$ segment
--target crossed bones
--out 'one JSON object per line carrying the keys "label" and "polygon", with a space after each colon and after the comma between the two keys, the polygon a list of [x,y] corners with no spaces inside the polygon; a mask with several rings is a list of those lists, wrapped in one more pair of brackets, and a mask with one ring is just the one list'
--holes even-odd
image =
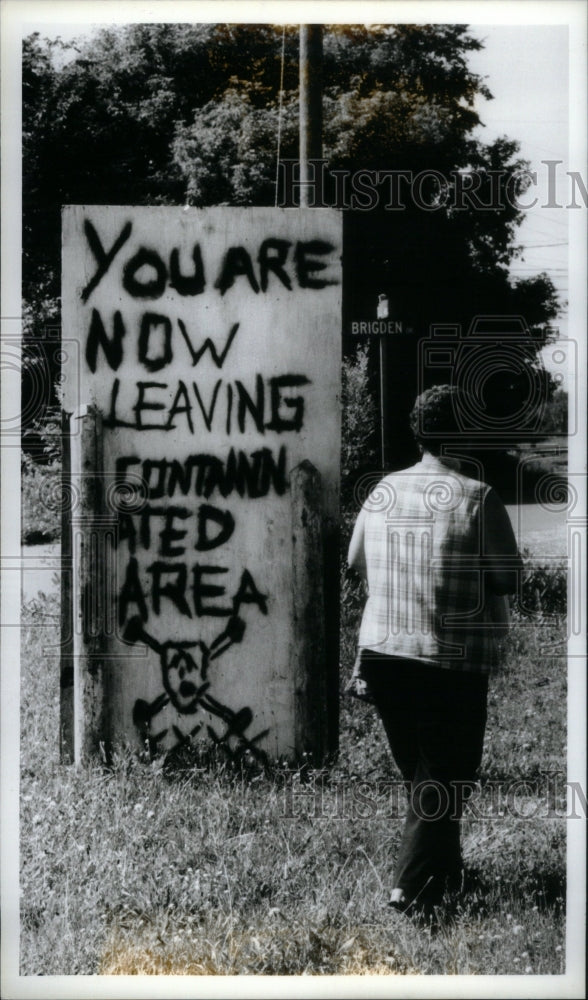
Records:
{"label": "crossed bones", "polygon": [[[210,663],[221,655],[232,645],[243,640],[246,624],[238,615],[234,614],[228,620],[225,628],[208,646],[201,640],[160,643],[144,629],[141,619],[137,616],[130,619],[123,633],[123,639],[129,643],[143,642],[159,655],[165,692],[150,703],[138,698],[133,708],[133,722],[152,744],[164,737],[166,729],[153,738],[150,734],[151,721],[170,701],[179,713],[186,715],[194,713],[199,706],[227,723],[224,741],[231,735],[235,735],[259,756],[260,752],[242,735],[253,719],[252,709],[246,707],[237,712],[222,704],[209,693],[210,682],[207,678]],[[173,730],[180,739],[186,738],[175,725]],[[212,729],[208,727],[210,736],[220,742]],[[192,736],[201,728],[199,724],[191,731]],[[267,730],[255,737],[256,741],[266,734]],[[196,658],[189,650],[197,650]]]}

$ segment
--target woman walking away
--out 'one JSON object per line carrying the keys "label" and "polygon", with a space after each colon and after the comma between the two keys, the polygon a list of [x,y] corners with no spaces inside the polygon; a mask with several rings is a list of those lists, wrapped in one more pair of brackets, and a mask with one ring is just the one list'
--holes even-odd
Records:
{"label": "woman walking away", "polygon": [[416,466],[385,476],[362,505],[350,543],[348,563],[367,579],[368,594],[359,636],[359,672],[375,702],[408,793],[408,807],[395,868],[390,905],[405,912],[430,915],[447,889],[460,884],[463,866],[460,843],[460,819],[481,760],[486,719],[488,676],[497,659],[497,623],[504,622],[505,595],[516,592],[522,563],[507,512],[492,487],[462,474],[457,454],[464,437],[460,424],[460,390],[447,385],[434,387],[416,398],[410,422],[422,455]]}

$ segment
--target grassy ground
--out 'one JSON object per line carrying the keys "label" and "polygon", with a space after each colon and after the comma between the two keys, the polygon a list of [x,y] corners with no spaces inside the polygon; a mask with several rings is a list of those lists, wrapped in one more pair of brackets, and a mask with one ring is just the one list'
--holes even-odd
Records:
{"label": "grassy ground", "polygon": [[[170,765],[160,760],[140,761],[129,751],[120,751],[112,768],[70,769],[58,765],[58,667],[57,600],[43,598],[26,604],[22,657],[21,905],[21,974],[440,974],[555,974],[564,972],[565,876],[565,834],[563,789],[554,777],[552,802],[542,773],[564,769],[566,684],[561,627],[539,621],[515,624],[509,641],[506,668],[493,682],[482,784],[464,821],[464,853],[472,871],[472,891],[436,929],[420,928],[385,907],[401,824],[402,797],[394,799],[397,776],[373,709],[359,702],[342,698],[341,754],[327,774],[275,770],[273,774],[230,772],[223,762],[204,768],[196,751]],[[343,667],[350,669],[355,624],[343,636]],[[506,796],[503,782],[521,779],[516,795]]]}

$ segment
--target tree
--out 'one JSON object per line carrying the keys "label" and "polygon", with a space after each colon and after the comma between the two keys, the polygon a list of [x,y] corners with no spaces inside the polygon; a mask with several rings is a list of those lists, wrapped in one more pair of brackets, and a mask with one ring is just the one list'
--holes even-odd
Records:
{"label": "tree", "polygon": [[547,435],[561,435],[566,436],[568,429],[568,394],[566,390],[558,386],[545,408],[542,430]]}
{"label": "tree", "polygon": [[[282,158],[297,158],[298,76],[298,31],[294,26],[284,29],[283,91],[280,111],[282,28],[270,25],[185,25],[159,24],[107,29],[65,51],[66,59],[55,58],[65,47],[34,35],[25,41],[23,52],[23,295],[25,302],[25,350],[30,357],[42,342],[46,325],[59,323],[60,244],[60,206],[65,203],[270,205],[274,204],[278,122],[280,116]],[[386,291],[396,311],[414,331],[413,350],[432,322],[468,324],[473,315],[485,312],[522,313],[533,330],[537,352],[545,337],[544,327],[557,311],[556,291],[546,275],[511,284],[507,267],[517,252],[515,235],[523,214],[505,197],[503,211],[452,207],[461,176],[474,171],[480,180],[479,198],[486,198],[499,172],[501,196],[524,167],[515,142],[504,138],[487,145],[471,137],[479,119],[473,103],[478,95],[491,96],[482,79],[468,69],[468,54],[482,46],[462,25],[332,25],[324,30],[324,148],[330,171],[403,170],[423,178],[418,193],[426,208],[412,197],[402,211],[387,211],[385,183],[375,209],[346,213],[345,320],[371,317],[378,292]],[[449,195],[444,204],[431,171],[448,179]]]}

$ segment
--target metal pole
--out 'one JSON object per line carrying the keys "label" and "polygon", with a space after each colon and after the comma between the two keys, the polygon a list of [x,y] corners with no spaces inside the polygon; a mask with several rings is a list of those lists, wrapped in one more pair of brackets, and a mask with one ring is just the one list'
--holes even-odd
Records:
{"label": "metal pole", "polygon": [[[388,380],[388,349],[387,334],[378,333],[379,345],[380,391],[380,419],[381,441],[381,452],[382,468],[387,470],[390,456],[388,425],[387,420],[389,403]],[[389,316],[389,302],[385,293],[379,293],[376,313],[377,319],[387,320]]]}
{"label": "metal pole", "polygon": [[388,344],[386,336],[379,334],[380,392],[380,420],[381,442],[381,456],[382,466],[385,471],[388,467],[389,463],[389,437],[387,423],[387,418],[389,406],[388,379]]}
{"label": "metal pole", "polygon": [[310,189],[314,176],[309,160],[318,160],[322,158],[322,87],[323,29],[321,24],[300,25],[300,64],[299,69],[300,91],[300,115],[299,119],[300,139],[300,174],[301,190],[300,201],[301,207],[308,207],[310,202]]}

